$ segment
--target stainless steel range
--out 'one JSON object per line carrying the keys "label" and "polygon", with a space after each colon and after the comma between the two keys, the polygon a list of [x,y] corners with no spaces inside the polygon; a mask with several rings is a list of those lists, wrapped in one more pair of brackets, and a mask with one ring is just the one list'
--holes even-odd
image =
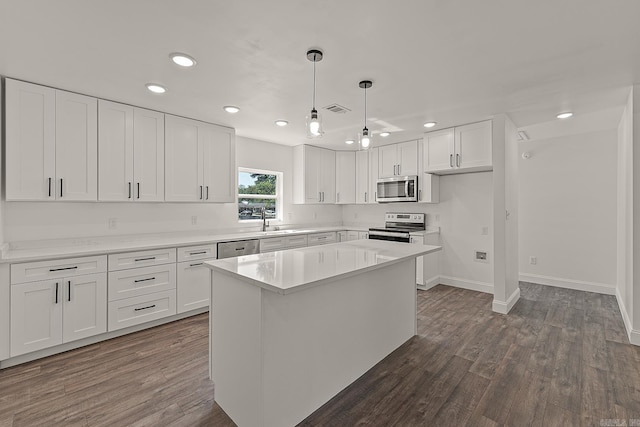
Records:
{"label": "stainless steel range", "polygon": [[409,243],[411,242],[410,232],[424,231],[426,228],[426,214],[422,213],[385,213],[385,228],[369,228],[369,239],[385,240]]}

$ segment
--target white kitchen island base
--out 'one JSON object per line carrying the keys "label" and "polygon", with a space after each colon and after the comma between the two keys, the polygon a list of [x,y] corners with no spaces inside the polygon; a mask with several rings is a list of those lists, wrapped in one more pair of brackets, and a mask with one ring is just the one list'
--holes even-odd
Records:
{"label": "white kitchen island base", "polygon": [[394,264],[284,295],[251,284],[229,273],[214,270],[212,275],[211,338],[211,370],[217,404],[240,426],[293,426],[301,421],[414,335],[416,331],[415,257]]}

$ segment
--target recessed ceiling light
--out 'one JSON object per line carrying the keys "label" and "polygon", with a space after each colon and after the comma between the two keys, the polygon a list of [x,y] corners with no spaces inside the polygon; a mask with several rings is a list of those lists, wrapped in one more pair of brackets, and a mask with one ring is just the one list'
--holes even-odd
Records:
{"label": "recessed ceiling light", "polygon": [[355,141],[350,139],[351,140],[346,140],[345,143],[349,145],[353,144]]}
{"label": "recessed ceiling light", "polygon": [[564,119],[569,118],[573,116],[573,113],[571,112],[565,112],[557,115],[557,118],[562,119]]}
{"label": "recessed ceiling light", "polygon": [[382,137],[386,137],[390,135],[390,133],[388,132],[384,132],[380,133],[380,136]]}
{"label": "recessed ceiling light", "polygon": [[423,126],[427,128],[431,128],[435,126],[438,123],[436,122],[427,122],[426,124],[425,122]]}
{"label": "recessed ceiling light", "polygon": [[146,86],[148,90],[154,93],[161,94],[166,92],[166,88],[161,85],[154,83],[147,83]]}
{"label": "recessed ceiling light", "polygon": [[283,127],[288,125],[288,121],[284,120],[276,120],[275,123],[278,126]]}
{"label": "recessed ceiling light", "polygon": [[176,64],[182,67],[189,68],[187,67],[192,67],[196,64],[196,60],[192,57],[183,53],[171,53],[170,56],[171,60]]}
{"label": "recessed ceiling light", "polygon": [[234,114],[240,111],[241,110],[237,107],[233,106],[224,106],[223,109],[227,112],[233,114]]}

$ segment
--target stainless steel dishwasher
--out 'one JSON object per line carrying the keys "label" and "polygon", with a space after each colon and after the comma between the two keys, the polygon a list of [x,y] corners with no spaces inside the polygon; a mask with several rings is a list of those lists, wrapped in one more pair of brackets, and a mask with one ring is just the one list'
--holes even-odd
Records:
{"label": "stainless steel dishwasher", "polygon": [[250,239],[252,240],[247,240],[224,242],[219,242],[217,245],[217,258],[220,259],[244,255],[255,254],[260,253],[260,243],[259,239]]}

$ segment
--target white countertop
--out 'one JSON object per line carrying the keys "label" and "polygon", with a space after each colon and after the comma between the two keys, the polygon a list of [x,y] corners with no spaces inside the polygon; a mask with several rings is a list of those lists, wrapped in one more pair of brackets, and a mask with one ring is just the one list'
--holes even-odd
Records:
{"label": "white countertop", "polygon": [[235,276],[247,282],[277,293],[286,294],[354,275],[412,258],[441,250],[440,246],[410,244],[377,240],[356,240],[347,242],[285,250],[261,254],[243,256],[206,262],[204,264],[215,271]]}
{"label": "white countertop", "polygon": [[71,257],[95,255],[172,247],[206,244],[228,241],[250,239],[262,239],[289,235],[348,230],[368,231],[368,228],[351,226],[325,226],[323,227],[303,227],[296,229],[263,232],[257,231],[222,233],[209,232],[205,231],[201,234],[187,233],[164,233],[144,235],[122,236],[110,236],[76,239],[65,239],[11,243],[5,246],[0,259],[0,263],[9,263]]}

